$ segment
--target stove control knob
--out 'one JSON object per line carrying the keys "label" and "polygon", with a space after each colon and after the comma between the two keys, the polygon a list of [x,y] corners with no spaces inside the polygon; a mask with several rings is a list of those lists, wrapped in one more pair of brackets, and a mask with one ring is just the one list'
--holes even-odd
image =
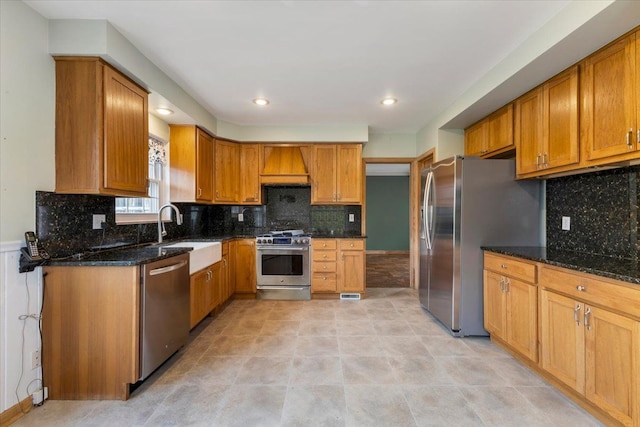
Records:
{"label": "stove control knob", "polygon": [[268,238],[266,242],[268,243],[272,243],[272,239],[270,238]]}
{"label": "stove control knob", "polygon": [[302,243],[305,244],[309,243],[308,239],[304,239],[303,238]]}
{"label": "stove control knob", "polygon": [[260,239],[256,239],[256,243],[260,244],[261,242],[262,244],[262,240]]}
{"label": "stove control knob", "polygon": [[299,239],[295,239],[294,243],[299,244],[301,243],[301,240]]}

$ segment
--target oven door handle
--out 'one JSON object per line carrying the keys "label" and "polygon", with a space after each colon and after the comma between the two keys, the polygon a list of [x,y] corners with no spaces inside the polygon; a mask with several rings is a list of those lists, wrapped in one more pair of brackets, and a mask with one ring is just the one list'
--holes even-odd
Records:
{"label": "oven door handle", "polygon": [[261,285],[257,285],[257,289],[274,290],[304,290],[310,287],[308,286],[279,286]]}

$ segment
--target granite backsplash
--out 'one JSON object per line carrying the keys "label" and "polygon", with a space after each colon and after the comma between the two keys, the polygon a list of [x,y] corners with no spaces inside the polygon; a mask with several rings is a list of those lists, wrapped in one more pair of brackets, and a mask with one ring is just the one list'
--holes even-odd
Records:
{"label": "granite backsplash", "polygon": [[[217,238],[225,236],[253,236],[270,230],[293,229],[299,228],[316,234],[330,236],[359,235],[361,228],[361,206],[310,206],[310,187],[290,186],[264,187],[264,206],[207,205],[176,203],[183,215],[184,223],[180,227],[173,221],[165,224],[167,232],[166,239],[192,238]],[[135,224],[116,224],[115,199],[109,196],[81,195],[70,195],[36,191],[36,233],[43,247],[56,259],[84,252],[153,242],[157,240],[157,223]],[[105,214],[105,229],[92,230],[92,214]],[[348,214],[354,214],[355,222],[348,222]],[[243,222],[238,221],[239,213],[243,213]]]}
{"label": "granite backsplash", "polygon": [[[547,244],[549,248],[639,260],[640,247],[638,243],[638,196],[640,189],[640,166],[629,167],[557,178],[547,180],[546,187],[546,230]],[[561,229],[563,215],[570,217],[571,226],[569,232]]]}

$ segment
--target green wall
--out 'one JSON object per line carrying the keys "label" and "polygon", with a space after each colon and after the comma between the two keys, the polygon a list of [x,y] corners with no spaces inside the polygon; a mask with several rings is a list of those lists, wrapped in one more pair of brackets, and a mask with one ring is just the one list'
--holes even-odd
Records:
{"label": "green wall", "polygon": [[409,182],[409,176],[366,176],[366,229],[367,239],[366,246],[367,250],[398,250],[409,251],[410,247]]}

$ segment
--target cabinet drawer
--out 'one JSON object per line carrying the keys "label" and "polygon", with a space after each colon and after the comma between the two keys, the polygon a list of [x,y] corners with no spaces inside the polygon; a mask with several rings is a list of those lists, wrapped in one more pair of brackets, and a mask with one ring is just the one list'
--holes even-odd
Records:
{"label": "cabinet drawer", "polygon": [[312,272],[329,272],[333,273],[337,272],[337,266],[336,262],[323,262],[313,261],[312,264]]}
{"label": "cabinet drawer", "polygon": [[322,262],[333,261],[335,262],[337,258],[337,254],[335,250],[329,251],[316,251],[318,250],[312,252],[312,260],[315,261]]}
{"label": "cabinet drawer", "polygon": [[537,270],[536,265],[522,261],[509,257],[489,253],[485,253],[484,260],[484,268],[506,276],[517,278],[532,283],[536,283],[537,279],[536,274]]}
{"label": "cabinet drawer", "polygon": [[339,245],[340,250],[363,250],[364,248],[364,241],[360,239],[356,239],[358,240],[340,240]]}
{"label": "cabinet drawer", "polygon": [[311,281],[311,288],[312,292],[337,292],[337,275],[334,273],[329,273],[325,274],[321,273],[313,273]]}
{"label": "cabinet drawer", "polygon": [[608,308],[640,318],[640,287],[635,289],[622,283],[609,282],[585,273],[576,273],[565,269],[542,266],[540,276],[540,284],[545,288],[563,293],[579,300]]}
{"label": "cabinet drawer", "polygon": [[312,239],[312,249],[316,250],[321,249],[331,249],[335,250],[337,247],[337,243],[335,239]]}

